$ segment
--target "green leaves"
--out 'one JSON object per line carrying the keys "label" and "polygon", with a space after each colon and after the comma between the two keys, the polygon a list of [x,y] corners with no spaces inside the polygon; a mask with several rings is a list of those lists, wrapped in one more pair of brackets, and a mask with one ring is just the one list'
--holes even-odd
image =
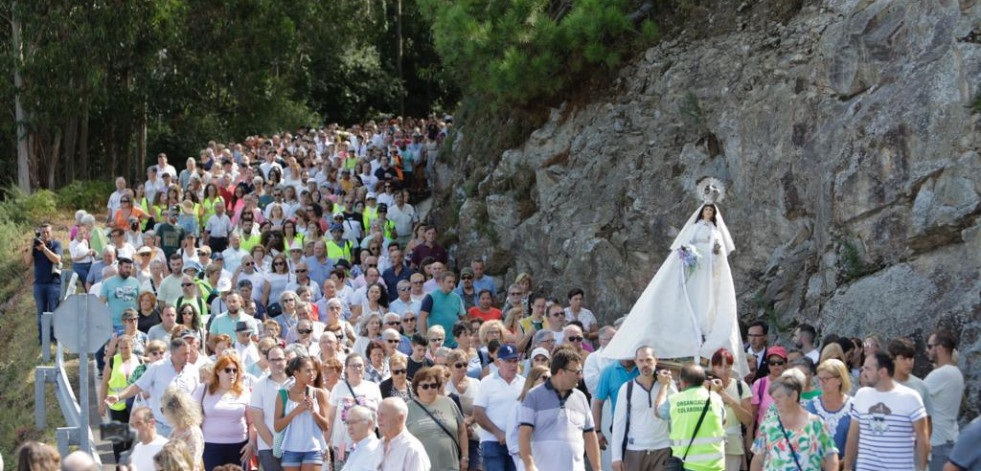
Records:
{"label": "green leaves", "polygon": [[481,0],[419,0],[424,14],[428,15],[433,23],[434,44],[451,76],[465,90],[486,99],[492,107],[500,109],[515,106],[524,106],[539,100],[552,100],[575,84],[616,69],[628,54],[656,39],[657,29],[653,22],[647,19],[636,28],[629,16],[636,6],[627,0],[578,0],[574,2],[560,2],[545,0],[515,0],[504,2]]}

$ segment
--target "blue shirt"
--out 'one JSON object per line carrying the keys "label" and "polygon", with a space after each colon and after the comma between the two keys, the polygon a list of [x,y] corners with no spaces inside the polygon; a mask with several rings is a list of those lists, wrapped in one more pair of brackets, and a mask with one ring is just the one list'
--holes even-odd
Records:
{"label": "blue shirt", "polygon": [[[312,280],[316,282],[318,286],[323,286],[324,281],[328,279],[334,265],[332,261],[328,258],[325,258],[325,262],[321,263],[315,256],[304,257],[304,261],[307,265],[308,271],[308,277]],[[342,287],[336,287],[339,289]]]}
{"label": "blue shirt", "polygon": [[416,272],[404,262],[400,273],[396,275],[395,272],[394,267],[390,267],[384,271],[381,276],[386,286],[390,303],[398,299],[398,295],[397,286],[400,281],[405,280],[409,280],[410,276]]}
{"label": "blue shirt", "polygon": [[596,390],[593,396],[594,399],[605,400],[609,399],[611,402],[611,413],[615,411],[618,392],[621,386],[639,375],[639,369],[635,366],[629,371],[624,367],[620,361],[611,364],[602,370]]}
{"label": "blue shirt", "polygon": [[[35,284],[60,284],[60,277],[52,273],[54,265],[40,249],[33,249],[34,273]],[[51,251],[62,256],[62,246],[60,242],[56,240],[49,241]]]}
{"label": "blue shirt", "polygon": [[114,329],[120,329],[123,327],[122,316],[123,311],[128,308],[138,309],[136,301],[140,291],[140,282],[134,277],[130,276],[124,280],[118,276],[114,276],[106,280],[103,280],[99,297],[106,299],[109,308]]}
{"label": "blue shirt", "polygon": [[473,285],[477,293],[485,289],[491,292],[492,296],[496,296],[496,292],[495,285],[493,278],[485,274],[481,279],[473,279]]}

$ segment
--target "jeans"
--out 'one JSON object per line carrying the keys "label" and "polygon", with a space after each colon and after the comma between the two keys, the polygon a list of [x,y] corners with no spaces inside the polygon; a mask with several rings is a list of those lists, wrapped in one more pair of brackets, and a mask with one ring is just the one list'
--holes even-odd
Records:
{"label": "jeans", "polygon": [[[43,283],[41,284],[35,284],[33,293],[37,308],[38,339],[40,344],[42,334],[42,314],[45,312],[54,312],[59,304],[60,288],[60,283]],[[54,339],[52,324],[51,334]]]}
{"label": "jeans", "polygon": [[260,464],[260,469],[263,471],[283,471],[281,464],[280,459],[275,457],[271,449],[258,451],[258,456]]}
{"label": "jeans", "polygon": [[932,447],[931,452],[931,457],[929,463],[929,471],[942,471],[946,463],[953,448],[953,443],[944,444]]}
{"label": "jeans", "polygon": [[241,449],[246,445],[247,441],[229,444],[204,442],[203,458],[205,471],[211,471],[216,467],[221,465],[230,464],[241,466]]}
{"label": "jeans", "polygon": [[506,445],[502,445],[496,441],[484,441],[480,443],[484,462],[484,471],[516,471],[515,465],[511,457]]}

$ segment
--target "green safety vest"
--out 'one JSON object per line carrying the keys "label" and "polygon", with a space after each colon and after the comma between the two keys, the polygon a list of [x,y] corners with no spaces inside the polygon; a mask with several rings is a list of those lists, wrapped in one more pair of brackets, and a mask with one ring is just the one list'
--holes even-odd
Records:
{"label": "green safety vest", "polygon": [[[122,358],[121,354],[116,354],[113,358],[113,364],[108,383],[108,395],[119,395],[128,385],[128,376],[123,369],[124,362]],[[126,401],[119,401],[114,404],[109,406],[109,410],[122,411],[126,409]],[[139,365],[138,357],[134,354],[131,358],[136,360]],[[129,373],[135,371],[135,367]]]}
{"label": "green safety vest", "polygon": [[326,240],[326,255],[328,259],[337,260],[342,258],[352,262],[352,246],[351,242],[347,240],[343,240],[343,245],[339,245],[332,239]]}
{"label": "green safety vest", "polygon": [[[719,400],[713,400],[693,440],[692,436],[709,395],[709,390],[699,385],[674,394],[668,398],[670,406],[670,436],[672,455],[681,458],[687,454],[683,468],[694,471],[722,471],[725,466],[725,430],[723,426],[721,411],[723,407]],[[689,442],[693,443],[689,449]]]}
{"label": "green safety vest", "polygon": [[251,252],[252,248],[260,244],[261,240],[261,235],[257,234],[249,236],[243,233],[242,232],[240,240],[240,248],[247,252]]}
{"label": "green safety vest", "polygon": [[363,213],[363,220],[365,229],[370,229],[370,222],[378,218],[377,211],[377,206],[371,207],[365,206]]}

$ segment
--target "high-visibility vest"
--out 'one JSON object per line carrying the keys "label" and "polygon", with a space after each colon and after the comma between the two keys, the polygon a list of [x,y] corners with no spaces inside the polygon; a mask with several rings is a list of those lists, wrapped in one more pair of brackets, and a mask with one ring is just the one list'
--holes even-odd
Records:
{"label": "high-visibility vest", "polygon": [[[108,383],[108,395],[118,395],[127,387],[129,376],[135,369],[139,362],[139,358],[135,355],[131,356],[131,359],[128,365],[123,361],[121,354],[116,354],[113,358],[113,364]],[[119,401],[109,406],[110,410],[121,411],[126,409],[126,401]],[[126,366],[132,366],[128,374],[124,368]]]}
{"label": "high-visibility vest", "polygon": [[252,248],[260,244],[261,240],[261,235],[259,234],[248,235],[242,232],[240,239],[240,248],[247,252],[251,252]]}
{"label": "high-visibility vest", "polygon": [[377,211],[377,206],[371,207],[365,206],[363,213],[363,220],[365,229],[370,229],[371,222],[378,218]]}
{"label": "high-visibility vest", "polygon": [[670,436],[672,455],[680,458],[686,455],[684,469],[695,471],[722,471],[725,466],[725,431],[722,420],[723,404],[718,396],[714,396],[693,441],[692,436],[710,393],[704,386],[689,388],[668,397],[670,408]]}
{"label": "high-visibility vest", "polygon": [[336,262],[337,260],[342,258],[352,262],[352,245],[350,241],[345,240],[341,241],[343,245],[339,245],[332,239],[328,239],[326,242],[326,257]]}

